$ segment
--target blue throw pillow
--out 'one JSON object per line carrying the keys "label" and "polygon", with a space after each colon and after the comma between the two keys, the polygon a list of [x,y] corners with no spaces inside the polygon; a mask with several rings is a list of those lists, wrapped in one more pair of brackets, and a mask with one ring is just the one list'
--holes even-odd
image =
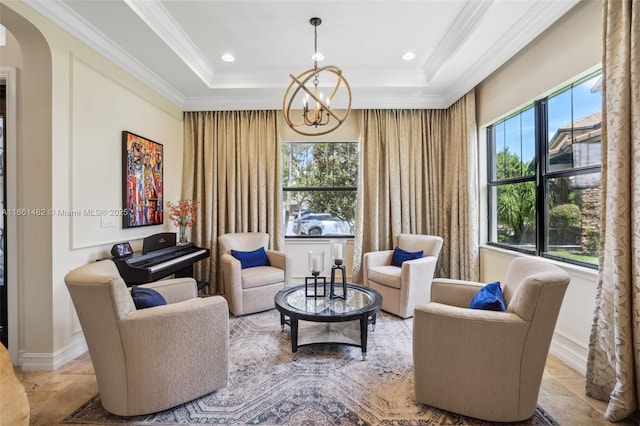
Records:
{"label": "blue throw pillow", "polygon": [[231,250],[232,256],[240,261],[242,269],[259,266],[268,266],[270,265],[265,249],[262,247],[258,249],[253,251],[243,251]]}
{"label": "blue throw pillow", "polygon": [[404,261],[410,260],[419,259],[423,257],[423,250],[419,251],[413,252],[406,251],[398,247],[397,246],[394,250],[391,263],[394,266],[400,267]]}
{"label": "blue throw pillow", "polygon": [[470,303],[469,309],[477,309],[497,311],[506,311],[506,305],[501,287],[499,282],[493,282],[482,287],[474,296]]}
{"label": "blue throw pillow", "polygon": [[132,286],[131,290],[131,294],[135,305],[137,309],[143,309],[168,304],[164,298],[160,293],[153,289],[149,288],[136,286]]}

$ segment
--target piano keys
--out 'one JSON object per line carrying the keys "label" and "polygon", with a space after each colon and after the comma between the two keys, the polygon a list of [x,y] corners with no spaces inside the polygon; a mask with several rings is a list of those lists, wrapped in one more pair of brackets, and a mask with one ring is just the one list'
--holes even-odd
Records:
{"label": "piano keys", "polygon": [[128,286],[142,284],[156,281],[171,275],[178,277],[193,277],[193,264],[203,259],[210,257],[210,249],[198,247],[191,243],[176,245],[176,233],[159,233],[146,238],[143,242],[143,250],[124,257],[112,259],[118,268],[120,274]]}

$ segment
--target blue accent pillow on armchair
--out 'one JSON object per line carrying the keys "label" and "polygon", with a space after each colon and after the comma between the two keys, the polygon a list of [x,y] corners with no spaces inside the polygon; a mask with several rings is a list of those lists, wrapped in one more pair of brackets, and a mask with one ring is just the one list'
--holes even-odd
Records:
{"label": "blue accent pillow on armchair", "polygon": [[258,249],[253,251],[245,251],[231,250],[231,255],[240,261],[242,269],[259,266],[270,266],[270,265],[264,246]]}
{"label": "blue accent pillow on armchair", "polygon": [[137,309],[143,309],[168,304],[164,298],[160,293],[153,289],[149,288],[136,286],[132,286],[131,290],[131,294],[135,305]]}
{"label": "blue accent pillow on armchair", "polygon": [[479,290],[477,292],[471,300],[469,308],[473,309],[477,309],[497,311],[506,311],[506,305],[501,287],[499,282],[494,282],[486,285]]}
{"label": "blue accent pillow on armchair", "polygon": [[394,250],[392,258],[391,265],[400,267],[404,261],[410,260],[419,259],[423,257],[423,250],[419,251],[413,252],[406,251],[398,247],[397,246]]}

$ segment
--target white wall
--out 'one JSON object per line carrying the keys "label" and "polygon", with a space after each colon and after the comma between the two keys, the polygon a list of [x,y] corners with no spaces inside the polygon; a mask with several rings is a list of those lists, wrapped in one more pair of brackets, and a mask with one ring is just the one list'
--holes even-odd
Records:
{"label": "white wall", "polygon": [[[0,66],[15,66],[19,72],[18,102],[20,106],[17,167],[19,176],[17,207],[58,211],[82,209],[121,209],[122,174],[121,131],[127,130],[164,144],[165,201],[179,200],[182,174],[182,110],[144,85],[21,2],[4,1],[0,8],[0,20],[15,37],[24,58],[23,63],[15,59],[18,55],[0,56]],[[18,256],[17,281],[8,284],[19,288],[19,324],[9,324],[10,333],[18,333],[19,360],[14,358],[15,348],[10,348],[13,362],[21,364],[24,370],[48,370],[57,368],[86,350],[79,324],[63,279],[68,270],[109,255],[110,246],[117,241],[131,241],[134,249],[139,249],[141,237],[173,228],[165,218],[165,225],[124,230],[116,217],[112,228],[102,228],[100,216],[67,216],[55,213],[40,217],[18,218],[17,233],[19,251],[8,256]],[[35,93],[34,82],[43,87]],[[38,65],[36,58],[41,58],[43,65]]]}
{"label": "white wall", "polygon": [[[178,111],[167,111],[157,107],[148,99],[133,92],[119,81],[80,55],[72,54],[70,60],[71,85],[69,89],[71,133],[70,154],[69,160],[71,175],[64,178],[71,183],[69,204],[75,213],[98,209],[117,211],[122,208],[122,154],[121,131],[127,130],[162,144],[164,149],[165,167],[164,173],[165,187],[165,201],[177,201],[182,177],[182,114]],[[122,229],[122,217],[116,214],[110,216],[115,226],[101,227],[101,217],[85,215],[71,217],[71,248],[76,249],[143,237],[159,230],[158,226]]]}
{"label": "white wall", "polygon": [[[287,239],[285,245],[285,252],[291,256],[291,262],[293,266],[292,278],[294,283],[303,283],[305,278],[311,275],[308,268],[308,255],[309,251],[319,251],[324,252],[324,270],[321,276],[325,276],[328,284],[331,273],[332,262],[331,253],[331,239],[318,238],[308,239],[301,238],[299,239]],[[346,251],[344,261],[346,272],[347,281],[352,283],[353,245],[353,239],[347,239],[346,244]],[[340,281],[341,277],[338,272],[335,278]]]}
{"label": "white wall", "polygon": [[496,120],[529,103],[533,100],[540,98],[561,87],[576,76],[600,64],[602,55],[602,6],[600,1],[592,0],[583,0],[555,23],[476,87],[477,123],[481,126]]}
{"label": "white wall", "polygon": [[[480,218],[487,218],[486,151],[486,126],[519,108],[549,94],[577,76],[586,74],[599,67],[602,52],[601,31],[601,2],[589,0],[581,2],[557,22],[478,86],[476,93],[478,123],[480,128],[479,137],[479,156],[484,162],[480,166]],[[570,274],[571,280],[560,312],[551,347],[552,353],[580,372],[585,373],[590,329],[594,312],[597,277],[596,270],[555,262]],[[481,281],[488,282],[504,279],[509,261],[520,254],[484,245],[480,250]],[[487,243],[487,220],[481,220],[481,243]]]}

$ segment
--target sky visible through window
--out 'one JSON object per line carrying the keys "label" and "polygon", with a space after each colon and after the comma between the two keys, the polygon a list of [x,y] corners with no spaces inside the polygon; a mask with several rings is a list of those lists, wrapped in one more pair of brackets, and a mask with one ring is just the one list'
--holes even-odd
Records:
{"label": "sky visible through window", "polygon": [[[601,91],[599,82],[602,75],[599,74],[585,81],[549,98],[548,105],[548,137],[550,141],[558,129],[569,125],[573,122],[602,109]],[[535,119],[533,106],[532,106],[496,125],[496,152],[500,152],[507,147],[510,153],[518,155],[524,164],[528,164],[534,159],[535,151],[534,135],[535,129]]]}

